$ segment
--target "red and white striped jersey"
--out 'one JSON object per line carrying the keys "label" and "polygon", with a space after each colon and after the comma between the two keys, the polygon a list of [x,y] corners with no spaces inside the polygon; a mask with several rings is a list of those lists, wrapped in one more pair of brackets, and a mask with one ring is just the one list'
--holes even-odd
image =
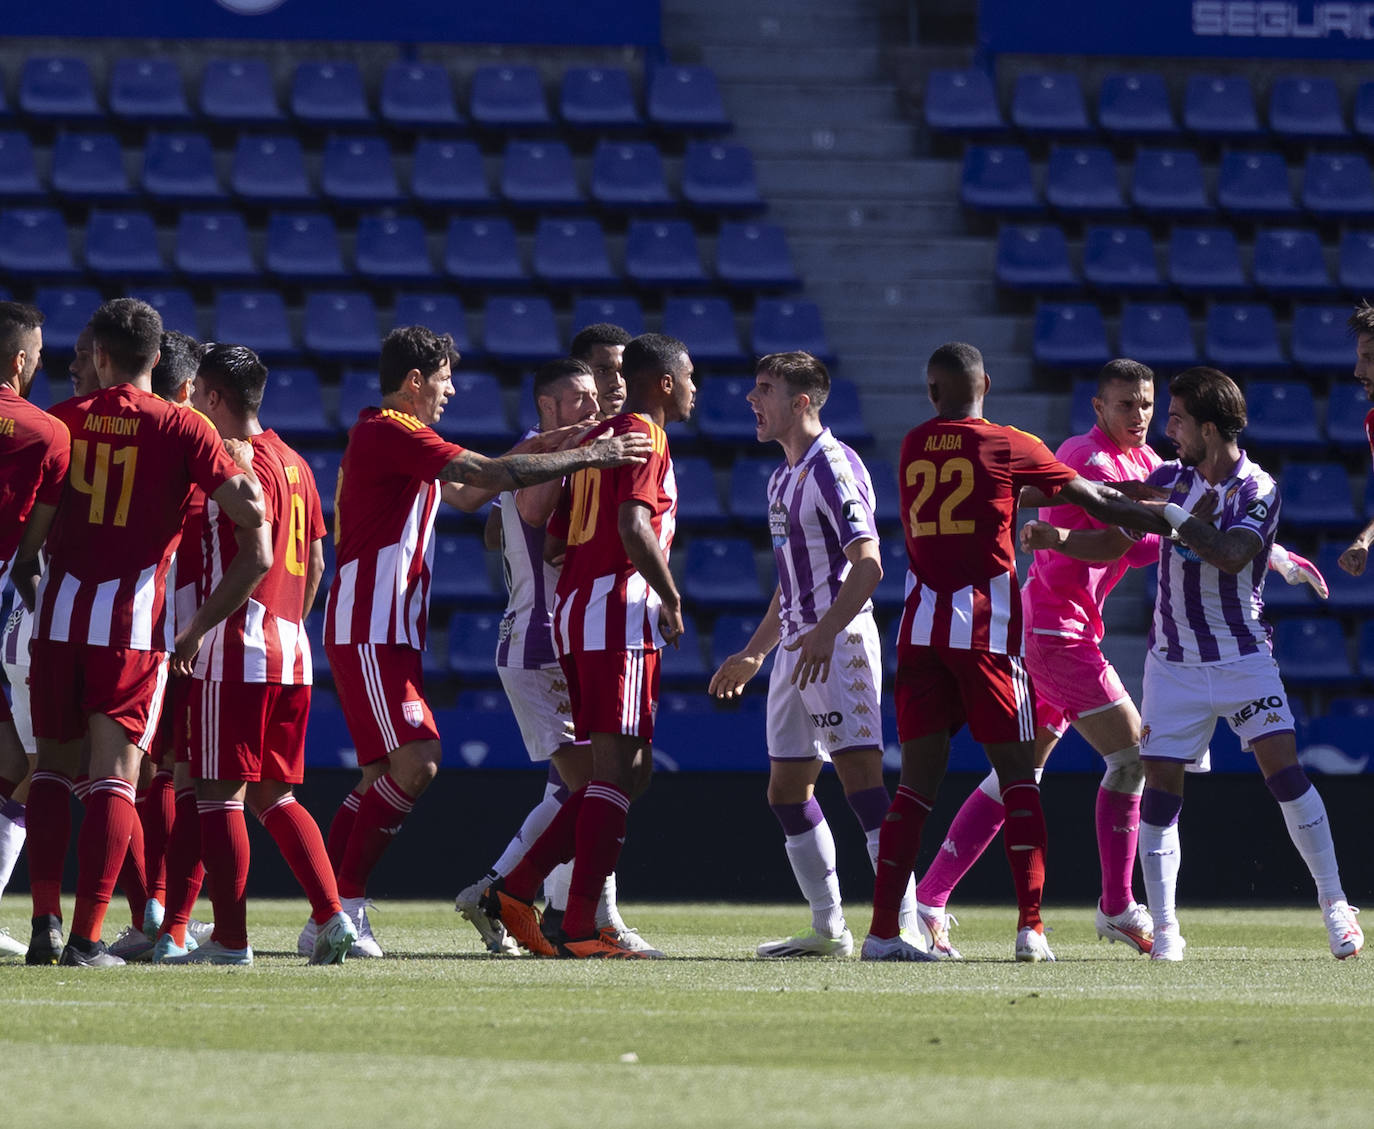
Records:
{"label": "red and white striped jersey", "polygon": [[997,425],[980,418],[950,419],[936,417],[909,432],[901,446],[899,478],[901,513],[909,559],[906,600],[899,630],[899,644],[973,650],[1019,656],[1022,650],[1022,609],[1012,538],[1017,493],[1024,486],[1034,486],[1049,498],[1078,473],[1057,460],[1039,438],[1012,427]]}
{"label": "red and white striped jersey", "polygon": [[[272,566],[245,604],[212,629],[203,642],[196,661],[195,677],[206,681],[310,685],[312,678],[312,658],[302,616],[311,544],[326,535],[321,506],[312,473],[303,459],[270,430],[251,437],[254,470],[262,489],[267,520],[272,523]],[[238,552],[234,525],[211,499],[205,509],[206,593],[213,590]]]}
{"label": "red and white striped jersey", "polygon": [[205,586],[204,519],[206,500],[204,493],[197,486],[193,491],[188,502],[181,535],[169,575],[169,586],[173,590],[175,631],[179,631],[187,626],[208,593]]}
{"label": "red and white striped jersey", "polygon": [[433,532],[439,498],[438,477],[444,466],[464,452],[462,447],[445,441],[413,415],[393,409],[365,408],[350,433],[337,484],[335,514],[336,573],[328,598],[324,639],[333,644],[390,643],[424,650],[433,555]]}
{"label": "red and white striped jersey", "polygon": [[35,502],[54,506],[60,499],[70,457],[70,435],[62,422],[28,402],[7,383],[0,385],[0,584],[19,545],[24,529]]}
{"label": "red and white striped jersey", "polygon": [[207,496],[241,472],[225,450],[223,442],[207,419],[197,412],[178,408],[126,382],[57,404],[52,410],[73,435],[70,470],[47,546],[50,561],[40,583],[34,639],[153,651],[171,650],[174,639],[173,617],[166,598],[167,577],[193,487],[198,485]]}
{"label": "red and white striped jersey", "polygon": [[606,421],[586,434],[584,444],[603,436],[636,432],[650,436],[653,450],[644,463],[610,468],[587,468],[573,473],[547,529],[551,536],[567,541],[567,551],[555,594],[553,614],[556,645],[562,654],[580,651],[659,649],[665,645],[657,622],[661,599],[630,562],[618,531],[620,505],[630,500],[646,504],[659,547],[667,559],[674,536],[677,504],[677,489],[665,431],[641,415],[625,414]]}

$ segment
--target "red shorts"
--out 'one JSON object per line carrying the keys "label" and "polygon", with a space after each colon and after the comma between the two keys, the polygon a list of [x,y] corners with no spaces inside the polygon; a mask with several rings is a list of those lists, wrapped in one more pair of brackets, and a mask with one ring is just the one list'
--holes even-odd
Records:
{"label": "red shorts", "polygon": [[194,737],[191,764],[192,778],[231,781],[256,781],[264,779],[299,785],[304,779],[305,739],[310,699],[310,686],[221,682],[195,680],[190,697],[190,731]]}
{"label": "red shorts", "polygon": [[149,757],[159,766],[164,765],[170,753],[175,763],[189,763],[189,745],[187,739],[187,713],[189,698],[190,679],[172,675],[167,686],[158,727],[152,744],[148,751]]}
{"label": "red shorts", "polygon": [[1034,740],[1036,725],[1035,699],[1029,675],[1019,658],[988,652],[945,647],[901,645],[898,650],[895,696],[899,740],[906,742],[944,729],[953,734],[966,722],[974,739],[983,744],[999,744]]}
{"label": "red shorts", "polygon": [[560,664],[567,680],[576,739],[585,742],[593,732],[637,736],[646,741],[652,741],[659,691],[660,657],[658,650],[582,651],[560,656]]}
{"label": "red shorts", "polygon": [[353,739],[359,766],[379,761],[404,744],[425,740],[439,741],[438,725],[424,696],[421,652],[404,645],[376,644],[325,644],[328,662],[349,731]]}
{"label": "red shorts", "polygon": [[34,639],[31,643],[30,690],[34,737],[66,743],[85,736],[89,714],[106,714],[125,730],[131,743],[146,750],[152,742],[158,726],[168,674],[166,653]]}

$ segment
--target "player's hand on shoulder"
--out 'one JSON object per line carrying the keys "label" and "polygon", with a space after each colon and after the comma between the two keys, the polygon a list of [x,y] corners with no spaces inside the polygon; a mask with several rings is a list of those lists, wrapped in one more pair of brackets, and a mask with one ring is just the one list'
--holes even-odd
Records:
{"label": "player's hand on shoulder", "polygon": [[644,463],[653,450],[653,441],[650,435],[637,431],[620,435],[606,436],[595,441],[590,448],[595,454],[594,465],[606,467]]}
{"label": "player's hand on shoulder", "polygon": [[225,449],[233,461],[245,472],[251,472],[253,468],[253,460],[254,454],[251,442],[242,439],[232,438],[224,438]]}
{"label": "player's hand on shoulder", "polygon": [[525,441],[533,445],[526,449],[533,453],[542,453],[570,449],[578,445],[584,437],[599,421],[594,419],[541,432]]}
{"label": "player's hand on shoulder", "polygon": [[1341,569],[1351,576],[1361,576],[1365,570],[1367,563],[1368,551],[1367,547],[1355,541],[1338,557],[1338,564]]}
{"label": "player's hand on shoulder", "polygon": [[714,673],[708,685],[708,692],[711,696],[728,700],[739,696],[743,691],[745,684],[762,668],[764,658],[742,651],[729,656]]}

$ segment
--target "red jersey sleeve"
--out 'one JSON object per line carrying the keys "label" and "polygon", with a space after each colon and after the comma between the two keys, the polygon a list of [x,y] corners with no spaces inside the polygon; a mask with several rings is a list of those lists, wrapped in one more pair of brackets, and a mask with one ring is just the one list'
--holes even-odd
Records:
{"label": "red jersey sleeve", "polygon": [[1011,460],[1010,466],[1014,490],[1027,486],[1037,487],[1047,498],[1055,495],[1063,485],[1077,477],[1078,472],[1058,460],[1038,437],[1014,428],[1007,428]]}
{"label": "red jersey sleeve", "polygon": [[628,501],[639,501],[653,509],[657,507],[666,468],[667,443],[665,433],[654,424],[637,415],[617,417],[604,429],[596,429],[584,440],[584,444],[605,434],[628,434],[637,432],[648,435],[653,441],[652,453],[641,463],[601,469],[603,488],[606,497],[618,505]]}
{"label": "red jersey sleeve", "polygon": [[425,481],[436,481],[447,464],[465,452],[462,446],[445,441],[431,428],[421,423],[416,417],[390,409],[384,409],[379,414],[381,419],[390,425],[378,428],[379,455],[387,460],[387,465],[391,470],[408,474]]}
{"label": "red jersey sleeve", "polygon": [[70,433],[66,425],[54,417],[50,417],[52,432],[41,464],[39,484],[34,499],[39,504],[56,505],[62,496],[64,483],[69,469],[71,448]]}

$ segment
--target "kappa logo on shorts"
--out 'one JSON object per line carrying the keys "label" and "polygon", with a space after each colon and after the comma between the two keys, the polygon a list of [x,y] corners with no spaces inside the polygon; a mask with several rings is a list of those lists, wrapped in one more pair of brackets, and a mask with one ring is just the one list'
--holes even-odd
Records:
{"label": "kappa logo on shorts", "polygon": [[[1236,713],[1230,716],[1230,724],[1234,727],[1265,711],[1274,711],[1282,709],[1284,705],[1283,699],[1278,696],[1272,695],[1267,697],[1256,699]],[[1272,723],[1281,719],[1277,715],[1271,712],[1270,719],[1266,719],[1267,723]]]}
{"label": "kappa logo on shorts", "polygon": [[863,656],[855,655],[844,665],[846,669],[866,669],[869,665],[867,661]]}
{"label": "kappa logo on shorts", "polygon": [[556,692],[566,692],[568,688],[565,680],[559,680],[555,680],[552,685],[552,689]]}
{"label": "kappa logo on shorts", "polygon": [[409,700],[402,703],[401,712],[405,721],[413,727],[418,728],[424,723],[424,703],[419,700]]}
{"label": "kappa logo on shorts", "polygon": [[865,725],[859,727],[856,732],[858,737],[863,738],[871,738],[873,735],[871,729]]}
{"label": "kappa logo on shorts", "polygon": [[847,642],[850,644],[858,644],[862,642],[862,634],[858,633],[847,633]]}
{"label": "kappa logo on shorts", "polygon": [[851,692],[859,692],[869,690],[869,684],[861,678],[855,678],[848,688]]}
{"label": "kappa logo on shorts", "polygon": [[863,716],[871,713],[871,709],[864,703],[861,702],[855,705],[852,712],[857,715]]}
{"label": "kappa logo on shorts", "polygon": [[569,703],[560,701],[556,708],[556,712],[561,715],[571,715],[571,708]]}
{"label": "kappa logo on shorts", "polygon": [[829,744],[834,745],[840,743],[841,739],[839,735],[833,732],[830,732],[827,739]]}
{"label": "kappa logo on shorts", "polygon": [[1280,715],[1272,711],[1267,714],[1265,721],[1265,725],[1270,725],[1279,724],[1282,720]]}

